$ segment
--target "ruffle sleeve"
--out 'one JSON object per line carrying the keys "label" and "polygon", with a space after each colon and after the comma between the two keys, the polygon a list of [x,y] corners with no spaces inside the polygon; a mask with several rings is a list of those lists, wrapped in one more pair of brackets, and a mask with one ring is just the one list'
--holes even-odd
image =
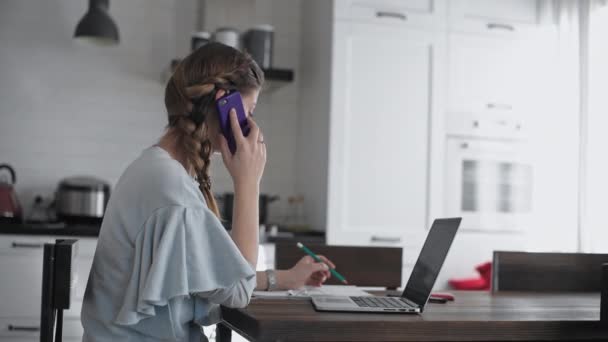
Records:
{"label": "ruffle sleeve", "polygon": [[209,209],[204,207],[188,208],[180,206],[171,206],[155,210],[145,223],[135,240],[132,272],[125,293],[121,307],[114,322],[121,325],[133,325],[146,318],[155,316],[158,310],[174,302],[181,303],[187,298],[196,293],[228,288],[239,281],[255,277],[255,271],[242,255],[218,219]]}

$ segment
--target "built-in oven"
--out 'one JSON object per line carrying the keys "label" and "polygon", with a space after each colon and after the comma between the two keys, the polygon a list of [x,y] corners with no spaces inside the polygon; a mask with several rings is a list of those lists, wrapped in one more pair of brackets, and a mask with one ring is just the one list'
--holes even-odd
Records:
{"label": "built-in oven", "polygon": [[527,143],[509,140],[471,138],[455,137],[448,137],[447,144],[446,191],[446,209],[449,215],[463,217],[461,229],[466,230],[489,231],[522,231],[528,224],[531,216],[534,174],[534,166],[527,147]]}

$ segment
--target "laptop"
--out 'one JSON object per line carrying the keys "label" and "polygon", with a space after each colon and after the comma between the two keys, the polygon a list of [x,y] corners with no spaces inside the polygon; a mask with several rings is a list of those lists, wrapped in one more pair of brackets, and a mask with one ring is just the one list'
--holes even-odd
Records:
{"label": "laptop", "polygon": [[371,296],[313,296],[312,301],[316,310],[321,311],[375,312],[406,313],[421,313],[424,309],[436,280],[461,222],[461,218],[448,218],[446,219],[436,219],[431,228],[407,284],[401,297]]}

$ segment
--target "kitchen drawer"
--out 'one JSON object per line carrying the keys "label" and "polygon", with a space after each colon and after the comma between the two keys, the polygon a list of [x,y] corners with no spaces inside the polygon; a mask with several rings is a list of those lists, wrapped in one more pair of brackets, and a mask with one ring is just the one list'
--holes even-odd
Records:
{"label": "kitchen drawer", "polygon": [[410,228],[410,232],[404,233],[405,229],[389,231],[384,232],[371,228],[367,231],[352,231],[346,234],[328,234],[328,244],[333,245],[367,246],[374,247],[400,247],[404,248],[404,256],[411,250],[419,249],[422,245],[426,237],[428,230],[424,229],[415,230]]}
{"label": "kitchen drawer", "polygon": [[545,42],[541,36],[530,35],[527,40],[483,36],[458,33],[449,33],[448,38],[448,71],[447,130],[449,134],[458,135],[497,138],[510,138],[517,139],[526,138],[530,119],[536,111],[542,110],[539,99],[543,95],[542,86],[546,73],[547,55],[546,51],[550,51],[549,35]]}
{"label": "kitchen drawer", "polygon": [[448,113],[447,118],[447,131],[449,135],[456,136],[476,137],[496,139],[496,138],[507,139],[525,140],[529,138],[529,128],[524,118],[518,113],[510,111],[497,111],[495,112],[470,112]]}
{"label": "kitchen drawer", "polygon": [[480,33],[501,36],[523,36],[529,31],[538,28],[542,22],[541,8],[539,0],[451,0],[449,3],[449,30],[454,31],[472,33]]}
{"label": "kitchen drawer", "polygon": [[[0,272],[3,276],[0,282],[0,317],[27,317],[39,315],[41,299],[43,251],[42,244],[53,242],[55,237],[2,236],[0,240],[1,245],[0,260]],[[80,310],[80,304],[82,300],[92,262],[91,250],[94,250],[95,239],[79,239],[79,251],[84,251],[75,258],[75,275],[77,279],[75,290],[72,299],[73,308],[65,313],[66,316],[79,316]]]}
{"label": "kitchen drawer", "polygon": [[349,20],[374,24],[389,25],[424,28],[429,29],[438,29],[446,27],[447,5],[445,0],[366,0],[337,0],[335,3],[335,11],[334,15],[337,20]]}
{"label": "kitchen drawer", "polygon": [[28,255],[41,254],[45,243],[53,243],[58,239],[78,239],[78,255],[93,257],[97,242],[97,238],[87,238],[64,236],[40,236],[18,235],[0,235],[0,255]]}
{"label": "kitchen drawer", "polygon": [[8,341],[13,339],[28,338],[35,338],[39,337],[40,329],[40,323],[39,318],[26,318],[8,317],[0,318],[0,339],[4,341]]}
{"label": "kitchen drawer", "polygon": [[[0,317],[15,316],[29,316],[39,314],[41,302],[42,272],[42,256],[38,257],[6,257],[4,256],[0,258],[0,271],[3,275],[3,279],[0,284]],[[71,316],[76,317],[80,315],[80,310],[91,266],[92,259],[77,258],[75,261],[76,265],[76,272],[75,276],[77,280],[72,294],[71,309],[65,312],[65,316]]]}
{"label": "kitchen drawer", "polygon": [[[4,318],[0,318],[0,341],[33,340],[39,341],[40,331],[40,323],[39,318],[27,317],[6,317]],[[83,332],[83,329],[79,318],[72,319],[64,317],[63,328],[63,333],[64,341],[75,340],[81,340]]]}
{"label": "kitchen drawer", "polygon": [[25,256],[23,253],[14,253],[11,255],[0,255],[0,271],[2,275],[2,281],[0,281],[0,317],[15,316],[32,316],[40,313],[41,290],[42,282],[42,249],[29,251]]}
{"label": "kitchen drawer", "polygon": [[39,255],[42,259],[42,252],[44,243],[52,243],[55,241],[55,237],[41,236],[12,235],[0,235],[0,255]]}
{"label": "kitchen drawer", "polygon": [[366,246],[373,247],[402,247],[402,267],[412,267],[416,262],[425,240],[428,230],[421,230],[418,232],[407,234],[401,234],[379,233],[381,232],[360,234],[361,233],[350,233],[347,240],[344,236],[337,241],[331,242],[328,244],[335,245]]}

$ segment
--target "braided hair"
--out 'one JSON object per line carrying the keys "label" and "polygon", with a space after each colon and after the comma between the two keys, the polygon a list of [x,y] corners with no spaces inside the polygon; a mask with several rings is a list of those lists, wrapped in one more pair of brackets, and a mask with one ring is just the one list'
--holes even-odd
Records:
{"label": "braided hair", "polygon": [[213,151],[211,143],[211,132],[219,132],[219,114],[215,106],[215,99],[217,91],[221,90],[230,91],[236,90],[244,94],[262,87],[264,80],[263,72],[250,56],[224,44],[218,43],[209,43],[197,49],[178,64],[166,87],[165,94],[165,104],[168,114],[168,127],[173,129],[177,142],[184,154],[188,172],[195,175],[200,185],[199,188],[205,199],[209,208],[219,217],[219,210],[211,189],[211,182],[209,174],[210,158]]}

